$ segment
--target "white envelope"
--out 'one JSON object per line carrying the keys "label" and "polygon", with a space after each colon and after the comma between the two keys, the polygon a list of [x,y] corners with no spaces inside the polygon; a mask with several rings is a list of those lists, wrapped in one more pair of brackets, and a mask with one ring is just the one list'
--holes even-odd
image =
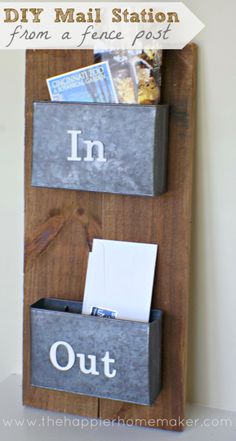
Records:
{"label": "white envelope", "polygon": [[98,308],[114,312],[115,318],[146,322],[149,321],[152,294],[156,260],[158,246],[153,244],[146,244],[106,240],[94,239],[93,244],[93,249],[89,256],[83,305],[82,314],[91,314],[93,308]]}

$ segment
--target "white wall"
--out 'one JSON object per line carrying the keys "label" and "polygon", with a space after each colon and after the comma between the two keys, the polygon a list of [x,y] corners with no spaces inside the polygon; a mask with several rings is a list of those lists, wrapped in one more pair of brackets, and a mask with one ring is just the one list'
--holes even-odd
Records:
{"label": "white wall", "polygon": [[0,88],[1,92],[0,105],[0,297],[1,301],[0,306],[1,315],[0,322],[0,346],[1,350],[0,361],[0,380],[14,371],[19,371],[21,367],[22,329],[23,269],[23,170],[24,144],[24,51],[0,51]]}
{"label": "white wall", "polygon": [[[193,254],[190,320],[188,394],[190,400],[214,407],[236,410],[236,383],[235,379],[236,367],[236,336],[235,315],[236,307],[235,252],[236,248],[234,227],[236,211],[235,190],[236,147],[235,138],[235,108],[236,102],[235,89],[236,69],[234,39],[234,19],[236,12],[236,0],[228,0],[224,4],[218,0],[186,0],[185,4],[206,24],[206,29],[195,39],[199,46],[198,91],[198,129],[195,162],[194,216],[193,225]],[[1,89],[0,122],[0,284],[1,305],[0,336],[1,354],[0,379],[14,371],[21,372],[22,311],[23,197],[23,122],[24,100],[24,52],[0,52],[0,79]]]}
{"label": "white wall", "polygon": [[236,4],[235,0],[224,2],[217,0],[186,0],[185,4],[207,25],[196,40],[199,45],[198,90],[198,126],[195,162],[195,178],[193,232],[193,254],[189,354],[189,370],[188,395],[191,400],[215,407],[236,410],[236,327],[235,323],[236,299],[236,235],[235,231],[236,201],[235,193],[236,187],[236,125],[235,116],[236,92],[235,28]]}

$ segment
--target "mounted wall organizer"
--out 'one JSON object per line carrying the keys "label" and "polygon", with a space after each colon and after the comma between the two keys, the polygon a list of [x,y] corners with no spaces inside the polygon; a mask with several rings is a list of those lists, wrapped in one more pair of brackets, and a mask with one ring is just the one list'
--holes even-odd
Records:
{"label": "mounted wall organizer", "polygon": [[41,187],[60,188],[124,194],[153,196],[162,194],[166,189],[167,149],[168,105],[142,105],[83,103],[61,103],[39,102],[34,104],[33,145],[32,185]]}
{"label": "mounted wall organizer", "polygon": [[[162,101],[171,107],[167,119],[167,108],[159,106],[130,107],[50,103],[45,79],[93,64],[93,52],[85,50],[46,50],[26,51],[26,129],[25,168],[25,254],[24,277],[24,348],[23,403],[28,406],[96,418],[126,421],[135,424],[181,431],[183,427],[181,422],[185,415],[186,363],[190,261],[193,147],[194,142],[196,47],[192,43],[181,50],[164,51]],[[149,324],[138,324],[125,321],[83,316],[78,313],[62,311],[63,300],[82,302],[89,251],[93,238],[159,244],[159,251],[156,280],[154,284],[152,308],[164,311],[162,342],[162,386],[160,392],[159,360],[151,358],[159,353],[159,334],[160,317]],[[64,338],[73,357],[75,353],[94,355],[102,362],[96,366],[102,373],[105,350],[114,358],[124,351],[129,332],[133,333],[134,346],[145,362],[142,366],[140,382],[136,374],[126,382],[127,389],[112,390],[108,400],[110,389],[89,387],[81,394],[75,383],[61,390],[64,374],[73,380],[72,371],[50,371],[53,375],[43,379],[37,365],[43,362],[48,370],[50,346]],[[114,171],[114,181],[109,170],[109,182],[96,170],[109,165],[106,145],[121,145],[124,156],[120,172],[120,183]],[[112,329],[118,336],[119,353],[101,346],[102,352],[90,345],[93,337],[101,343],[93,328],[91,333],[91,323],[96,323],[95,329],[105,336]],[[75,165],[93,170],[88,182],[79,181],[77,173],[72,181]],[[66,367],[68,360],[68,354],[62,344],[51,357]],[[87,334],[79,347],[71,334],[72,328],[79,340],[79,329]],[[104,140],[98,126],[105,128],[109,119],[109,139]],[[128,158],[125,144],[134,140],[138,143],[133,145],[133,154]],[[139,161],[139,169],[125,169],[124,163]],[[96,146],[90,162],[90,142],[95,140],[102,142]],[[134,378],[138,385],[132,396],[128,396]],[[38,154],[41,141],[47,161]],[[86,127],[83,118],[84,111],[92,124]],[[166,152],[166,128],[168,124],[168,159]],[[168,164],[167,188],[165,187],[166,175],[166,157]],[[153,197],[126,196],[126,194],[149,195]],[[64,334],[59,329],[59,321],[63,322]],[[59,137],[63,150],[57,150]],[[69,167],[68,182],[64,167]],[[69,189],[73,180],[76,191]],[[43,358],[38,359],[37,346]],[[147,157],[138,153],[148,151]],[[53,295],[59,300],[48,300]],[[62,154],[65,162],[60,166]],[[67,158],[77,159],[75,164]],[[43,297],[48,299],[36,304]],[[40,161],[44,161],[44,167],[40,167]],[[59,117],[60,128],[55,116]],[[124,194],[110,194],[114,191]],[[156,365],[153,373],[149,371]],[[76,116],[73,120],[72,109]],[[118,144],[120,136],[123,142]]]}
{"label": "mounted wall organizer", "polygon": [[150,323],[145,323],[81,315],[82,303],[56,299],[42,299],[31,306],[31,384],[35,386],[110,399],[131,402],[138,404],[151,405],[155,400],[160,390],[161,380],[161,336],[162,310],[152,310]]}

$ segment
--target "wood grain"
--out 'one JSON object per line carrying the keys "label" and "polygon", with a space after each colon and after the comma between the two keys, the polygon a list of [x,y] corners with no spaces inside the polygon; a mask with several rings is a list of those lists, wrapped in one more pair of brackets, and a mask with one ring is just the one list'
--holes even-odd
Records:
{"label": "wood grain", "polygon": [[[196,47],[191,44],[181,51],[166,51],[166,58],[164,64],[162,101],[170,105],[169,149],[168,170],[168,192],[160,197],[154,198],[138,198],[103,196],[102,215],[103,238],[112,239],[117,239],[155,243],[159,243],[158,263],[153,298],[153,307],[164,309],[163,370],[163,387],[161,393],[153,406],[149,407],[128,404],[120,402],[112,402],[102,399],[100,405],[100,416],[104,418],[117,419],[122,418],[127,421],[146,426],[178,430],[184,428],[178,422],[184,417],[185,399],[188,308],[190,262],[192,179],[195,109],[195,91]],[[157,419],[167,420],[162,422]]]}
{"label": "wood grain", "polygon": [[101,210],[101,195],[60,190],[33,188],[31,186],[32,111],[32,103],[36,100],[49,100],[45,79],[49,77],[82,66],[91,64],[92,56],[90,52],[80,51],[27,51],[26,80],[26,125],[25,168],[25,263],[24,288],[24,361],[23,403],[28,405],[48,409],[94,417],[98,417],[98,399],[67,393],[37,388],[30,385],[30,331],[29,306],[38,299],[45,296],[50,296],[60,298],[81,300],[83,295],[88,254],[91,244],[92,238],[101,234],[100,214]]}
{"label": "wood grain", "polygon": [[[152,198],[134,197],[63,190],[32,188],[30,184],[31,174],[32,114],[32,101],[37,100],[49,100],[45,78],[92,63],[92,54],[88,51],[27,51],[26,86],[26,140],[25,163],[25,249],[24,310],[24,374],[23,397],[24,404],[37,407],[82,415],[128,421],[140,425],[178,430],[182,430],[183,426],[177,422],[184,417],[186,372],[186,361],[190,255],[192,180],[192,170],[194,138],[196,47],[192,44],[181,51],[166,51],[164,63],[162,101],[171,105],[168,177],[168,192],[160,197]],[[124,240],[159,244],[158,264],[153,297],[153,307],[160,307],[165,311],[163,353],[163,388],[154,405],[150,407],[88,397],[36,388],[30,385],[30,332],[29,309],[30,304],[44,296],[77,300],[83,297],[88,254],[94,236],[109,239]]]}

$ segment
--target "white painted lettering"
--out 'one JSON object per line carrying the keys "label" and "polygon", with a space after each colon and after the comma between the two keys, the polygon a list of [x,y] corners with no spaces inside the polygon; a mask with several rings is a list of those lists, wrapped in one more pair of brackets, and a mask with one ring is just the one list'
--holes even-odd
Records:
{"label": "white painted lettering", "polygon": [[[71,345],[63,341],[58,341],[51,346],[50,353],[50,360],[53,366],[57,369],[61,371],[66,371],[70,370],[73,366],[75,362],[75,354]],[[66,348],[68,355],[68,360],[67,365],[63,366],[62,366],[58,363],[57,356],[57,350],[59,346],[63,346]]]}

